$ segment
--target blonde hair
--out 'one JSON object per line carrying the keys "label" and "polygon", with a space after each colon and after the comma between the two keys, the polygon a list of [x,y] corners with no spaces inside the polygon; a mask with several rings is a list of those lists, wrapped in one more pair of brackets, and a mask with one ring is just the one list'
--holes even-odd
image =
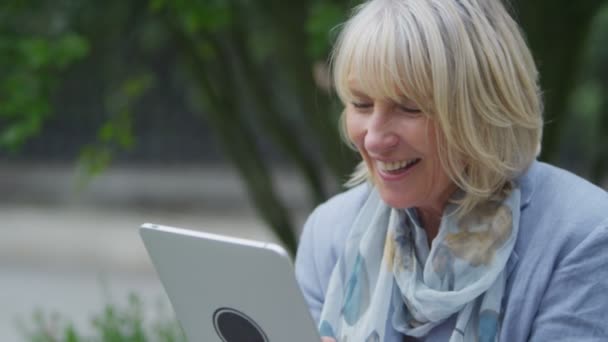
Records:
{"label": "blonde hair", "polygon": [[[441,165],[455,184],[464,191],[464,197],[460,199],[460,215],[464,215],[481,202],[497,194],[512,180],[529,166],[539,153],[542,130],[542,104],[538,82],[538,74],[534,61],[517,24],[510,16],[500,0],[370,0],[355,8],[353,16],[345,23],[336,43],[331,61],[336,91],[344,105],[354,100],[348,81],[355,78],[364,93],[373,98],[384,98],[398,101],[405,97],[417,103],[424,113],[430,117],[438,126],[437,144]],[[369,179],[367,167],[362,161],[346,184],[351,186]],[[352,146],[344,130],[344,113],[341,128],[346,141]]]}

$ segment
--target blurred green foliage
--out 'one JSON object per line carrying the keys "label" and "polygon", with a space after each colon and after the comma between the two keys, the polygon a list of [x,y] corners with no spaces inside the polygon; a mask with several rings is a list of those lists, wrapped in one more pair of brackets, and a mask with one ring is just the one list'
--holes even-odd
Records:
{"label": "blurred green foliage", "polygon": [[51,112],[50,99],[53,90],[59,80],[56,76],[63,71],[73,62],[84,57],[88,52],[88,42],[81,36],[71,32],[67,32],[49,36],[23,34],[5,35],[0,35],[0,120],[4,127],[0,132],[0,148],[4,148],[14,151],[29,138],[37,134],[42,127],[43,121]]}
{"label": "blurred green foliage", "polygon": [[137,101],[154,83],[154,77],[149,73],[144,73],[140,75],[135,75],[128,78],[114,90],[108,92],[105,104],[106,111],[110,114],[106,122],[102,124],[98,130],[97,140],[83,147],[80,156],[80,165],[81,169],[79,182],[80,186],[85,186],[91,178],[97,175],[107,168],[112,160],[114,155],[117,151],[133,149],[135,142],[135,138],[133,134],[133,103]]}
{"label": "blurred green foliage", "polygon": [[[146,115],[137,111],[138,105],[160,80],[170,80],[184,94],[185,106],[199,113],[224,148],[225,155],[237,169],[247,188],[252,203],[288,249],[294,252],[296,247],[292,217],[277,192],[269,162],[261,151],[260,142],[272,145],[290,161],[308,187],[311,207],[327,198],[334,189],[327,178],[343,182],[357,158],[340,140],[337,127],[341,106],[328,90],[326,61],[338,26],[359,1],[333,0],[304,0],[295,2],[279,0],[134,0],[130,1],[60,0],[5,0],[0,5],[0,148],[17,152],[20,145],[40,132],[50,115],[61,115],[61,99],[54,93],[67,78],[78,79],[84,86],[69,96],[82,96],[81,92],[101,92],[106,121],[100,125],[96,139],[83,147],[80,162],[84,180],[107,167],[118,151],[136,148],[137,137],[134,117]],[[608,84],[607,57],[608,18],[603,0],[583,0],[575,2],[561,0],[513,1],[517,18],[522,24],[539,65],[546,104],[546,125],[542,159],[565,164],[572,154],[563,155],[575,146],[585,149],[586,172],[597,182],[606,176],[608,117],[608,102],[604,100]],[[586,124],[590,131],[567,147],[560,138],[575,134],[569,123]]]}
{"label": "blurred green foliage", "polygon": [[[61,16],[43,15],[45,7],[39,2],[32,2],[13,0],[5,0],[0,7],[0,148],[15,151],[29,138],[39,133],[45,119],[51,112],[50,98],[53,90],[60,81],[56,76],[66,69],[69,65],[85,56],[89,50],[87,40],[79,34],[52,24],[51,19],[61,20]],[[31,21],[25,20],[32,17]]]}
{"label": "blurred green foliage", "polygon": [[151,321],[144,316],[143,309],[143,304],[137,295],[131,294],[125,307],[112,304],[107,304],[102,311],[94,316],[91,321],[91,329],[85,333],[83,327],[77,328],[73,322],[55,313],[49,315],[39,311],[34,314],[31,322],[22,324],[21,329],[26,342],[186,342],[185,336],[177,322],[172,318],[168,318],[163,316]]}
{"label": "blurred green foliage", "polygon": [[608,168],[608,65],[605,61],[608,61],[608,6],[603,6],[593,20],[593,26],[583,53],[581,68],[579,72],[577,85],[574,89],[568,110],[573,114],[569,119],[573,126],[578,128],[572,140],[578,145],[570,148],[576,148],[579,156],[582,154],[582,158],[579,162],[587,166],[589,179],[599,182],[605,179]]}

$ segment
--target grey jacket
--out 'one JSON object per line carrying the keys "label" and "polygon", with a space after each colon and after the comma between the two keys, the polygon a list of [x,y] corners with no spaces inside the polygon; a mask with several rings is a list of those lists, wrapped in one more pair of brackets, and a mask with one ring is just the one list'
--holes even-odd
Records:
{"label": "grey jacket", "polygon": [[[608,193],[571,173],[543,163],[536,162],[517,180],[522,192],[520,229],[515,248],[507,264],[508,280],[503,306],[502,320],[499,340],[508,342],[527,341],[608,341]],[[369,185],[364,184],[336,196],[316,208],[307,220],[301,238],[296,260],[296,276],[312,315],[318,324],[330,276],[338,257],[342,252],[350,227],[369,192]],[[454,325],[454,316],[432,330],[422,341],[433,342],[448,341]],[[402,342],[405,338],[390,327],[385,342]]]}

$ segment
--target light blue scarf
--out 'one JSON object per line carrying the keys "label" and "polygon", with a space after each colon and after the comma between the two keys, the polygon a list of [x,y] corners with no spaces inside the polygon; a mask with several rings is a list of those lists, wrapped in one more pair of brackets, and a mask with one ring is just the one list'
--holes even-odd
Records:
{"label": "light blue scarf", "polygon": [[[454,213],[457,208],[455,204],[447,205],[437,234],[429,250],[427,237],[413,209],[399,210],[388,207],[381,199],[377,191],[372,190],[357,218],[347,239],[343,255],[339,258],[331,276],[319,326],[321,336],[333,337],[339,342],[366,342],[385,341],[387,321],[398,331],[408,336],[421,337],[456,313],[456,323],[449,342],[468,341],[494,342],[498,335],[502,300],[506,281],[505,267],[513,249],[518,232],[520,191],[516,188],[505,192],[501,199],[490,200],[478,206],[470,213],[459,219]],[[391,304],[394,309],[389,318]]]}

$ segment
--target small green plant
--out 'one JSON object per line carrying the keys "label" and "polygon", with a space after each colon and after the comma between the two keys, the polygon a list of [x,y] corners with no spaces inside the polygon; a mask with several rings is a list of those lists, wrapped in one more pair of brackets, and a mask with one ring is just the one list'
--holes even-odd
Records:
{"label": "small green plant", "polygon": [[148,323],[145,319],[142,308],[142,302],[136,294],[130,294],[128,300],[127,307],[120,307],[113,304],[107,304],[103,310],[92,318],[92,328],[89,333],[80,332],[71,321],[58,314],[44,314],[41,310],[33,314],[33,322],[27,326],[22,325],[21,329],[27,342],[186,342],[185,337],[177,322],[172,318],[160,317]]}

